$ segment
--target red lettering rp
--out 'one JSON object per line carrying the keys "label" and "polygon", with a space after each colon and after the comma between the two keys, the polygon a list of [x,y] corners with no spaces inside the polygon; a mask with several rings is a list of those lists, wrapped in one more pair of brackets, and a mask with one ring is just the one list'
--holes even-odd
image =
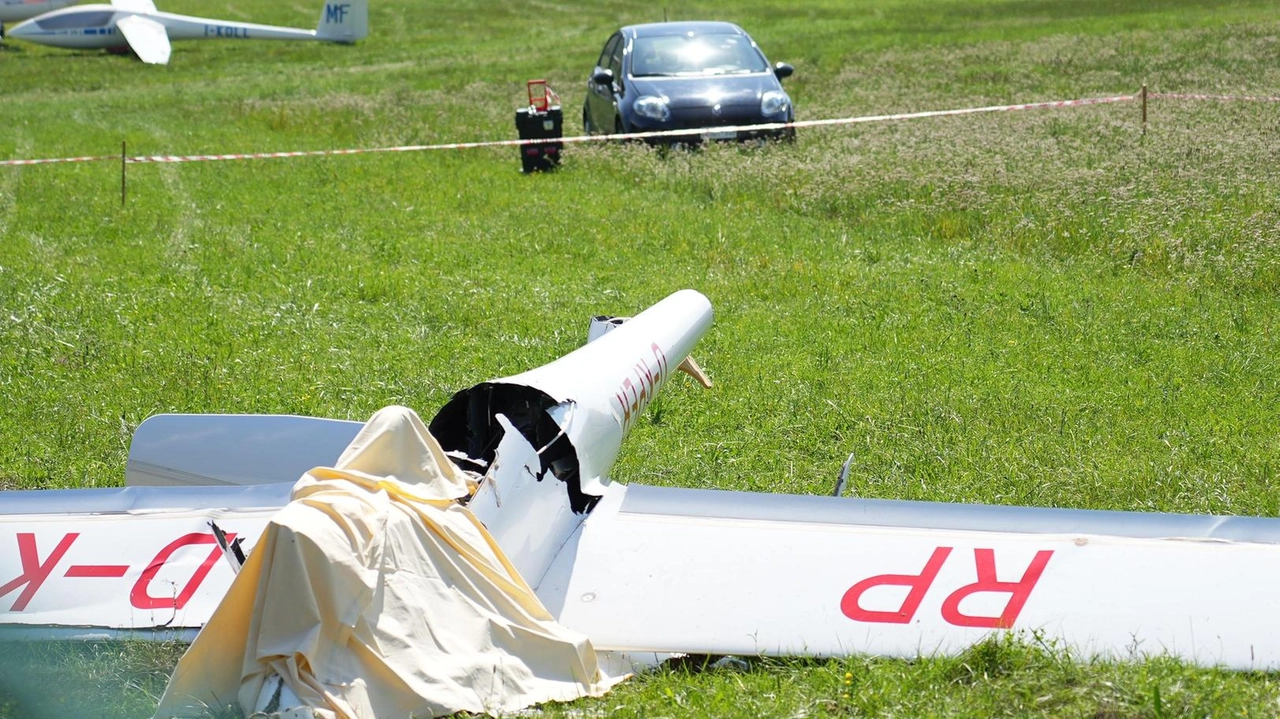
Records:
{"label": "red lettering rp", "polygon": [[[939,547],[933,553],[920,575],[909,575],[889,574],[872,576],[857,583],[846,592],[841,603],[842,612],[851,619],[858,621],[886,623],[909,623],[951,551],[951,547]],[[886,585],[908,586],[910,590],[904,602],[898,611],[873,611],[862,608],[858,601],[864,592],[872,587]]]}
{"label": "red lettering rp", "polygon": [[[977,581],[954,590],[944,600],[941,609],[942,619],[955,626],[1002,628],[1012,627],[1053,554],[1052,550],[1038,551],[1021,578],[1015,582],[1001,582],[996,579],[994,549],[975,548],[974,552],[977,577]],[[905,624],[911,621],[951,552],[952,547],[937,547],[919,574],[886,574],[873,576],[859,581],[846,591],[841,601],[841,611],[852,620],[865,622]],[[910,589],[898,611],[866,610],[860,603],[861,597],[867,590],[879,586],[904,586]],[[999,616],[985,616],[965,614],[959,610],[959,603],[969,596],[989,592],[1009,594],[1009,598]]]}
{"label": "red lettering rp", "polygon": [[[1038,552],[1018,582],[1001,582],[996,579],[994,549],[974,549],[978,581],[960,588],[950,594],[943,603],[941,613],[946,621],[957,626],[1000,628],[1011,628],[1032,590],[1043,572],[1053,552],[1048,550]],[[959,612],[959,604],[964,598],[980,592],[1008,593],[1010,597],[1004,609],[998,617],[972,616]]]}

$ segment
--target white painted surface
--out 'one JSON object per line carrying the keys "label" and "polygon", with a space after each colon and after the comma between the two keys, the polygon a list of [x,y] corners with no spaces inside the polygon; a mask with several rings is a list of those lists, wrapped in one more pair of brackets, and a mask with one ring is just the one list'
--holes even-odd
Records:
{"label": "white painted surface", "polygon": [[365,423],[359,422],[285,415],[163,414],[151,416],[138,426],[131,441],[125,481],[128,486],[235,485],[296,482],[306,471],[318,466],[331,466]]}
{"label": "white painted surface", "polygon": [[[702,516],[625,511],[626,488],[613,485],[545,579],[539,594],[565,626],[587,633],[600,650],[795,655],[841,655],[863,653],[905,657],[957,653],[1003,627],[1040,632],[1083,656],[1131,657],[1168,653],[1200,664],[1245,669],[1280,668],[1280,621],[1276,613],[1280,591],[1272,568],[1280,565],[1280,545],[1264,542],[972,530],[724,516],[742,513],[705,511]],[[751,495],[723,492],[725,506]],[[1022,508],[999,508],[1012,524]],[[922,509],[943,512],[948,505],[918,503]]]}
{"label": "white painted surface", "polygon": [[[0,514],[0,624],[137,629],[196,627],[203,625],[230,585],[235,573],[215,543],[209,522],[214,521],[230,535],[242,538],[245,551],[251,550],[271,516],[284,504],[289,487],[282,484],[283,497],[264,499],[261,489],[204,492],[204,499],[223,508],[207,509],[178,508],[108,509],[113,499],[120,508],[137,502],[137,490],[111,490],[95,499],[96,511],[68,515],[77,508],[61,502],[69,492],[5,492],[18,495],[48,495],[48,513]],[[173,488],[147,488],[151,493],[173,493]],[[246,506],[234,507],[238,495],[247,496]]]}

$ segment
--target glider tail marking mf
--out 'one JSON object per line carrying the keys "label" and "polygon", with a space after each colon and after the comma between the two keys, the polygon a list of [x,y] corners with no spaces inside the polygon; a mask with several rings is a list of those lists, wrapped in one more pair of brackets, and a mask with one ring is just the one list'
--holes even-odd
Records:
{"label": "glider tail marking mf", "polygon": [[342,43],[353,43],[366,37],[368,33],[367,0],[332,0],[324,5],[316,31],[316,39]]}

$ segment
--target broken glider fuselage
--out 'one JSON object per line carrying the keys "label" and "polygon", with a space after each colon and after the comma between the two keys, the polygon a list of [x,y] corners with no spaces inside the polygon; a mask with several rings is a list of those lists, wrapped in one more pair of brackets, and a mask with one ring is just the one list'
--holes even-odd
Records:
{"label": "broken glider fuselage", "polygon": [[[454,396],[430,422],[430,430],[457,465],[484,477],[469,504],[552,614],[564,625],[587,635],[598,650],[623,652],[802,655],[876,654],[905,657],[960,652],[998,631],[1033,630],[1080,656],[1127,658],[1169,654],[1195,663],[1253,670],[1280,668],[1271,573],[1258,570],[1280,561],[1280,519],[1203,516],[857,499],[625,485],[607,479],[627,432],[712,323],[707,298],[686,289],[568,355],[530,372],[477,385]],[[0,637],[190,636],[206,621],[235,574],[208,523],[212,522],[249,550],[271,516],[287,501],[292,481],[312,467],[332,465],[361,423],[291,416],[159,415],[139,425],[131,447],[125,489],[5,492],[0,524]]]}

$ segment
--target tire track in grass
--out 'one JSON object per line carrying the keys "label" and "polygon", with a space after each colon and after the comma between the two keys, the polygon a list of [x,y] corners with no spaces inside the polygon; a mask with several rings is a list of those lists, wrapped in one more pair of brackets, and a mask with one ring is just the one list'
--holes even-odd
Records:
{"label": "tire track in grass", "polygon": [[[166,235],[163,252],[169,263],[179,274],[192,274],[198,271],[196,263],[191,260],[191,251],[193,247],[189,242],[190,228],[200,222],[194,211],[194,205],[192,197],[186,186],[180,168],[171,165],[161,164],[157,169],[161,183],[169,196],[168,207],[177,209],[176,215],[165,213],[174,226]],[[152,124],[148,129],[162,146],[170,141],[169,133],[163,128]]]}
{"label": "tire track in grass", "polygon": [[[0,237],[6,237],[11,215],[16,211],[16,193],[22,168],[18,166],[13,166],[0,175]],[[29,135],[18,128],[15,140],[14,157],[31,156],[33,144]]]}

